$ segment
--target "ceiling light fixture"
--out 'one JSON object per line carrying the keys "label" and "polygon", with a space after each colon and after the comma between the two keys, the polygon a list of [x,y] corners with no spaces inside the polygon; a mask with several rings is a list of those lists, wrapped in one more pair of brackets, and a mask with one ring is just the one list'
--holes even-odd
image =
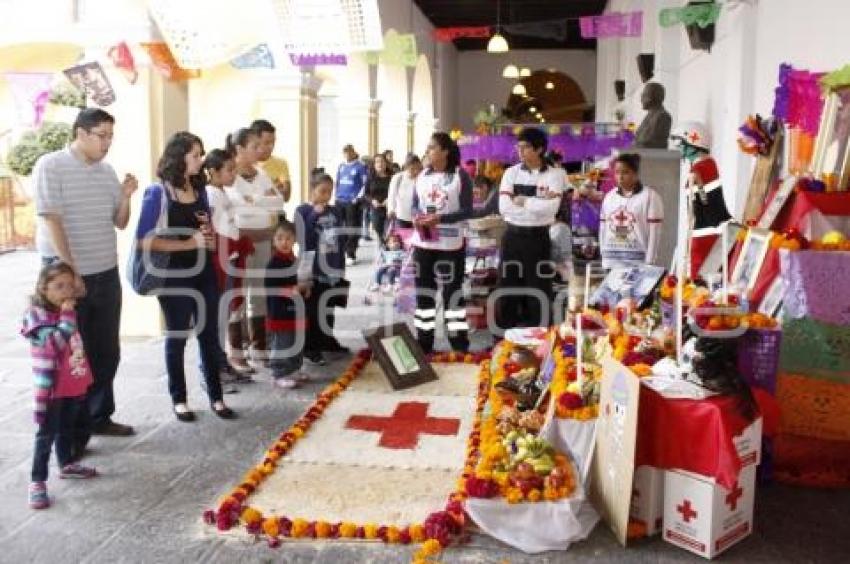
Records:
{"label": "ceiling light fixture", "polygon": [[488,42],[487,47],[487,52],[492,53],[504,53],[509,51],[509,46],[505,38],[500,33],[500,1],[497,0],[497,21],[496,30]]}
{"label": "ceiling light fixture", "polygon": [[519,70],[516,65],[509,64],[503,69],[502,76],[505,78],[514,79],[519,78]]}
{"label": "ceiling light fixture", "polygon": [[527,93],[526,89],[524,85],[520,83],[518,83],[513,87],[512,92],[512,94],[521,96],[525,96]]}
{"label": "ceiling light fixture", "polygon": [[530,106],[528,109],[529,112],[532,113],[537,113],[537,109],[536,106]]}
{"label": "ceiling light fixture", "polygon": [[553,82],[551,81],[547,81],[545,85],[545,88],[548,90],[553,90],[555,87]]}
{"label": "ceiling light fixture", "polygon": [[530,77],[531,75],[531,70],[527,67],[523,67],[520,71],[520,77]]}

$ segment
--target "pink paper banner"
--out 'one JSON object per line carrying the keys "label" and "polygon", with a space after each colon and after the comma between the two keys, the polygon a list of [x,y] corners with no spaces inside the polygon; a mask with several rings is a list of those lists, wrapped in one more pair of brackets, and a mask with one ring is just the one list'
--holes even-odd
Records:
{"label": "pink paper banner", "polygon": [[614,12],[603,14],[599,16],[588,16],[579,18],[581,36],[586,39],[594,38],[633,37],[639,37],[642,33],[642,25],[643,11],[634,11],[632,12]]}
{"label": "pink paper banner", "polygon": [[343,66],[347,65],[347,57],[343,54],[331,53],[290,53],[289,56],[293,65],[298,66]]}
{"label": "pink paper banner", "polygon": [[21,123],[39,126],[43,119],[45,108],[49,98],[49,90],[53,74],[49,73],[29,72],[6,72],[4,75],[9,84],[13,97],[18,116]]}

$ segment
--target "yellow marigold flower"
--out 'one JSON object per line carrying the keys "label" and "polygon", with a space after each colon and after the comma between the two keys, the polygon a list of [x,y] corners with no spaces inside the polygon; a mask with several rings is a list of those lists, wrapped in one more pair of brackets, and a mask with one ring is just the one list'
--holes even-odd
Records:
{"label": "yellow marigold flower", "polygon": [[439,554],[442,550],[442,545],[435,539],[429,539],[423,543],[418,554],[422,555],[426,558]]}
{"label": "yellow marigold flower", "polygon": [[496,483],[500,486],[504,486],[508,484],[509,478],[509,472],[501,472],[495,471],[497,472],[493,472],[493,478]]}
{"label": "yellow marigold flower", "polygon": [[518,503],[523,500],[523,495],[521,490],[517,488],[508,488],[506,493],[505,498],[507,502],[513,504]]}
{"label": "yellow marigold flower", "polygon": [[548,487],[544,489],[543,496],[545,500],[550,501],[554,501],[559,499],[558,493],[556,489],[548,488]]}
{"label": "yellow marigold flower", "polygon": [[421,542],[425,540],[425,532],[423,524],[416,524],[409,527],[409,532],[412,542]]}
{"label": "yellow marigold flower", "polygon": [[262,472],[263,476],[267,476],[274,472],[274,466],[271,464],[264,464],[262,467],[261,474]]}
{"label": "yellow marigold flower", "polygon": [[492,472],[489,468],[485,469],[480,468],[476,471],[475,476],[479,479],[484,480],[488,480],[492,479]]}
{"label": "yellow marigold flower", "polygon": [[277,537],[279,534],[279,523],[277,518],[267,518],[263,520],[262,526],[263,532],[267,535],[271,537]]}
{"label": "yellow marigold flower", "polygon": [[262,514],[257,510],[251,507],[246,507],[242,512],[240,517],[242,521],[246,524],[258,523],[263,519]]}
{"label": "yellow marigold flower", "polygon": [[364,525],[364,535],[366,539],[374,539],[378,537],[378,533],[379,526],[373,523],[368,524]]}
{"label": "yellow marigold flower", "polygon": [[309,526],[309,522],[303,519],[298,518],[293,520],[291,528],[291,536],[294,538],[299,538],[304,536]]}
{"label": "yellow marigold flower", "polygon": [[395,526],[388,526],[386,531],[388,543],[397,543],[399,540],[401,535],[401,531]]}
{"label": "yellow marigold flower", "polygon": [[341,538],[352,538],[356,536],[357,526],[356,524],[349,522],[342,522],[339,529]]}
{"label": "yellow marigold flower", "polygon": [[266,452],[266,457],[273,461],[278,461],[281,455],[278,452],[273,450],[270,450]]}
{"label": "yellow marigold flower", "polygon": [[317,538],[327,538],[331,533],[331,526],[329,523],[322,521],[317,521],[315,525],[315,529]]}
{"label": "yellow marigold flower", "polygon": [[304,432],[300,427],[296,427],[291,429],[292,434],[296,437],[299,438],[303,436]]}
{"label": "yellow marigold flower", "polygon": [[539,489],[531,489],[528,493],[527,498],[529,501],[534,502],[540,501],[542,495]]}

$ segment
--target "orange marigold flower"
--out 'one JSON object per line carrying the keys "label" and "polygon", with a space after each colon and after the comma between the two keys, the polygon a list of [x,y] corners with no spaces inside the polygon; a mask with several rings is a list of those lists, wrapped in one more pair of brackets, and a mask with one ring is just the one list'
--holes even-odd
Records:
{"label": "orange marigold flower", "polygon": [[277,537],[279,534],[279,522],[277,518],[272,517],[264,519],[262,525],[263,532],[270,537]]}
{"label": "orange marigold flower", "polygon": [[387,539],[388,543],[398,543],[401,535],[401,532],[398,527],[394,526],[388,526],[386,531]]}
{"label": "orange marigold flower", "polygon": [[425,530],[423,524],[417,524],[409,526],[409,531],[411,538],[412,542],[423,542],[425,539]]}
{"label": "orange marigold flower", "polygon": [[303,537],[306,533],[309,527],[309,522],[303,519],[298,518],[292,521],[291,532],[291,536],[294,538],[299,538]]}
{"label": "orange marigold flower", "polygon": [[548,488],[544,488],[543,495],[544,499],[548,501],[554,501],[560,499],[557,490],[552,488],[546,487]]}
{"label": "orange marigold flower", "polygon": [[423,543],[420,549],[417,554],[425,558],[429,558],[438,554],[442,551],[442,546],[438,540],[434,539],[429,539]]}
{"label": "orange marigold flower", "polygon": [[535,502],[540,501],[540,500],[542,496],[541,491],[538,489],[532,489],[528,492],[527,499],[530,501]]}
{"label": "orange marigold flower", "polygon": [[242,512],[240,516],[241,520],[246,524],[252,524],[261,522],[263,518],[262,514],[257,510],[251,507],[246,507]]}
{"label": "orange marigold flower", "polygon": [[296,437],[299,438],[303,436],[304,434],[304,430],[299,427],[295,427],[291,429],[292,434]]}
{"label": "orange marigold flower", "polygon": [[513,504],[518,503],[523,500],[523,496],[522,491],[518,488],[508,488],[505,495],[506,502]]}
{"label": "orange marigold flower", "polygon": [[378,533],[379,526],[373,523],[369,523],[364,526],[364,535],[366,539],[374,539],[378,537]]}
{"label": "orange marigold flower", "polygon": [[322,521],[317,521],[315,525],[315,529],[317,538],[326,538],[330,536],[332,527],[329,523]]}
{"label": "orange marigold flower", "polygon": [[344,522],[340,524],[339,530],[341,538],[352,538],[356,536],[357,530],[357,525],[353,523],[349,522]]}

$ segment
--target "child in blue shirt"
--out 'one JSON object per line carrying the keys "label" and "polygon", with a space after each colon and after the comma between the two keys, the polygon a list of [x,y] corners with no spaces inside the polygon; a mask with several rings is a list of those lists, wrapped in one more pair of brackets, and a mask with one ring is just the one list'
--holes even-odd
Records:
{"label": "child in blue shirt", "polygon": [[[328,174],[318,174],[311,179],[310,202],[300,205],[296,210],[296,218],[301,224],[301,252],[314,252],[312,289],[307,304],[308,326],[304,358],[317,365],[327,364],[321,352],[350,352],[341,346],[333,335],[334,319],[333,307],[344,307],[347,303],[347,292],[340,292],[350,286],[345,277],[345,257],[341,232],[345,224],[339,209],[329,203],[333,189],[333,180]],[[334,291],[330,299],[322,299],[323,294]]]}

